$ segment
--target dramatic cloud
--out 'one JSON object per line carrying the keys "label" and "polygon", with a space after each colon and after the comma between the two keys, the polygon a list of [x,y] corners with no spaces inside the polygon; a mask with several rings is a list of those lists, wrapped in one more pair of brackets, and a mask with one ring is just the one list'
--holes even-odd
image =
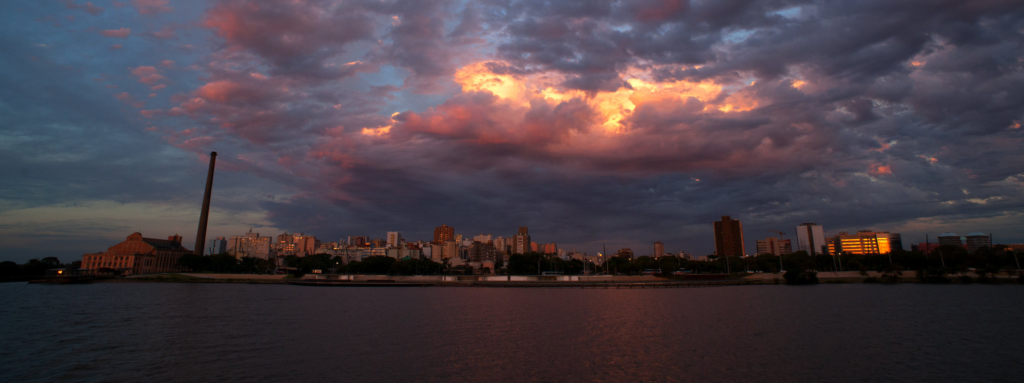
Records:
{"label": "dramatic cloud", "polygon": [[982,230],[1018,243],[1024,187],[1023,129],[1024,113],[1024,5],[1014,1],[954,2],[916,1],[511,1],[356,0],[258,1],[224,0],[198,8],[171,9],[166,1],[131,1],[141,18],[102,35],[127,38],[131,29],[150,31],[155,38],[116,52],[123,57],[90,69],[78,58],[24,54],[68,66],[79,63],[85,79],[105,79],[93,92],[107,92],[139,131],[168,150],[189,155],[197,163],[212,150],[219,151],[218,168],[247,177],[251,190],[274,188],[275,192],[249,195],[232,207],[267,217],[264,225],[328,237],[402,230],[411,238],[427,238],[432,227],[446,222],[464,234],[510,235],[516,226],[528,225],[540,241],[593,252],[602,243],[645,248],[655,240],[700,254],[712,251],[710,222],[723,214],[742,219],[750,241],[803,222],[819,222],[830,232],[861,229],[903,230],[908,243],[929,232],[962,222],[961,232]]}

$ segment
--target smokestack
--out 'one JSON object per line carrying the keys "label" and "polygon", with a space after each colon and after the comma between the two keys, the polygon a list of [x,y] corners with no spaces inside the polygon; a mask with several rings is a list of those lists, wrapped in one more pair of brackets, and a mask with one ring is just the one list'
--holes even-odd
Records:
{"label": "smokestack", "polygon": [[207,178],[205,191],[200,220],[196,240],[196,244],[194,250],[194,254],[201,256],[204,255],[205,245],[205,238],[207,230],[208,218],[214,172],[217,153],[212,151]]}

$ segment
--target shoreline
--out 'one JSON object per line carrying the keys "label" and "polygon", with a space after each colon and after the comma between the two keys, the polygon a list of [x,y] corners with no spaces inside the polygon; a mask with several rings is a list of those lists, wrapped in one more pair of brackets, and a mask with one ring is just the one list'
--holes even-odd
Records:
{"label": "shoreline", "polygon": [[[680,288],[787,284],[781,274],[758,273],[731,279],[692,278],[668,278],[652,276],[560,276],[554,277],[526,276],[406,276],[366,275],[337,275],[315,274],[297,278],[280,275],[230,274],[176,273],[133,276],[118,278],[87,280],[79,283],[206,283],[261,284],[331,287],[489,287],[514,288]],[[1021,284],[1021,279],[1008,273],[1001,273],[993,277],[981,278],[975,274],[947,276],[943,279],[923,280],[911,272],[894,279],[871,271],[864,275],[859,272],[819,272],[818,277],[819,284],[872,284],[877,283],[888,284],[909,283],[932,284]],[[76,282],[52,278],[31,280],[30,283],[58,284]]]}

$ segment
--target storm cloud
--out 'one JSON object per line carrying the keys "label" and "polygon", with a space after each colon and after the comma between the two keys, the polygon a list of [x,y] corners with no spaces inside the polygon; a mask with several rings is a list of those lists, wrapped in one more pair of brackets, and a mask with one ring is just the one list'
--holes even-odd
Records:
{"label": "storm cloud", "polygon": [[[941,231],[991,231],[999,243],[1022,242],[1024,82],[1024,5],[1014,1],[499,1],[223,1],[171,7],[164,1],[135,1],[131,9],[66,3],[5,5],[0,43],[0,139],[9,180],[0,191],[0,236],[11,237],[63,221],[60,215],[26,224],[25,215],[37,209],[115,201],[197,209],[206,153],[219,152],[211,237],[236,235],[248,225],[269,235],[299,230],[331,241],[348,234],[382,237],[385,231],[402,231],[408,239],[428,239],[434,227],[446,223],[462,234],[511,235],[517,226],[529,226],[536,240],[592,253],[607,247],[633,247],[641,254],[659,239],[671,250],[705,254],[713,251],[712,221],[725,214],[744,221],[747,243],[807,221],[823,224],[827,233],[871,229],[902,232],[908,244]],[[44,239],[2,245],[5,257],[20,261],[31,248],[70,259],[98,248],[83,235],[67,234],[79,240],[53,247]],[[155,237],[180,233],[188,240],[195,228],[182,223],[152,225]],[[99,235],[110,243],[130,233],[117,226]],[[69,17],[84,10],[98,17]],[[107,49],[116,38],[122,49]]]}

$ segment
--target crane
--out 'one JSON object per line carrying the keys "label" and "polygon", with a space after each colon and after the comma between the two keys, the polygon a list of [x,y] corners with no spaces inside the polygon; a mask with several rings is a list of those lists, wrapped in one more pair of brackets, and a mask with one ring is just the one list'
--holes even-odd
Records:
{"label": "crane", "polygon": [[[784,235],[785,237],[785,233],[779,231],[769,230],[769,232],[777,233],[778,234],[778,238],[781,240]],[[783,267],[781,254],[779,255],[780,265],[780,273],[784,272]]]}

